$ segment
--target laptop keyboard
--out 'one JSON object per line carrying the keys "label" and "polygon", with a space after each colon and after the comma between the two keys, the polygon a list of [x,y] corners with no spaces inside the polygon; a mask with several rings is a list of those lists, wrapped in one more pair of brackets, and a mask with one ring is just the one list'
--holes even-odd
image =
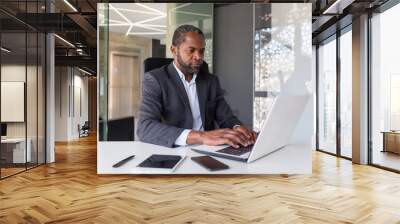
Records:
{"label": "laptop keyboard", "polygon": [[228,154],[238,156],[242,155],[252,150],[253,146],[252,144],[251,146],[236,148],[232,147],[232,146],[216,151],[216,152]]}

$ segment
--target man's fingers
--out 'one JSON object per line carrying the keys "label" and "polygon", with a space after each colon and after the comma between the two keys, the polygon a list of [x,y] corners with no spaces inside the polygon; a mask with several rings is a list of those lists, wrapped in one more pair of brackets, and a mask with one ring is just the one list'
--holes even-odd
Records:
{"label": "man's fingers", "polygon": [[238,128],[232,129],[235,131],[239,132],[244,135],[247,139],[251,139],[251,134],[247,129],[240,127]]}
{"label": "man's fingers", "polygon": [[222,135],[220,136],[213,136],[209,138],[209,141],[207,141],[207,145],[222,145],[227,144],[231,146],[236,148],[240,146],[229,138],[222,137]]}
{"label": "man's fingers", "polygon": [[226,134],[229,134],[241,139],[241,143],[242,145],[249,144],[249,139],[243,134],[239,132],[235,131],[231,129],[230,128],[227,132],[226,130]]}
{"label": "man's fingers", "polygon": [[242,135],[246,138],[247,145],[250,145],[255,143],[255,141],[252,134],[252,133],[253,132],[248,129],[244,127],[239,127],[232,130],[234,131],[241,134]]}
{"label": "man's fingers", "polygon": [[223,135],[223,138],[229,139],[230,140],[238,146],[241,145],[246,145],[247,143],[247,142],[237,135],[232,134],[228,133],[227,133]]}
{"label": "man's fingers", "polygon": [[217,146],[218,145],[220,145],[227,144],[233,147],[238,148],[239,146],[239,145],[230,139],[229,138],[221,137],[217,140],[218,142]]}

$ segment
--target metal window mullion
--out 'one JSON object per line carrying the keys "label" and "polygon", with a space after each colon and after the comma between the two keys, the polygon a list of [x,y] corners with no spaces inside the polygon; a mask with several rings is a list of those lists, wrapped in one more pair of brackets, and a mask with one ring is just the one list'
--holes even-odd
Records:
{"label": "metal window mullion", "polygon": [[336,153],[340,158],[341,154],[341,104],[341,87],[340,89],[341,81],[341,74],[340,53],[340,38],[341,34],[339,29],[337,29],[336,36]]}
{"label": "metal window mullion", "polygon": [[[39,34],[40,33],[36,32],[36,55],[37,59],[36,64],[36,166],[38,166],[39,162],[39,80],[39,73],[38,69],[39,63]],[[38,7],[39,1],[37,0],[36,3],[36,12],[39,13]]]}
{"label": "metal window mullion", "polygon": [[[27,128],[28,124],[27,113],[27,88],[28,88],[27,84],[28,80],[27,76],[28,70],[28,49],[28,27],[26,23],[25,28],[25,85],[24,92],[25,90],[24,97],[24,110],[25,130],[25,170],[27,170],[27,150],[28,146],[27,137]],[[25,21],[27,21],[27,0],[25,2]]]}
{"label": "metal window mullion", "polygon": [[317,43],[316,48],[316,75],[315,79],[316,83],[316,140],[315,145],[316,143],[316,149],[319,149],[319,46]]}
{"label": "metal window mullion", "polygon": [[368,50],[367,57],[367,86],[367,119],[368,119],[367,124],[367,139],[368,143],[367,148],[368,146],[367,164],[373,164],[373,159],[372,138],[372,85],[372,65],[371,61],[372,51],[372,22],[371,24],[372,16],[372,12],[370,11],[368,12],[367,29],[367,45],[368,47],[367,52]]}

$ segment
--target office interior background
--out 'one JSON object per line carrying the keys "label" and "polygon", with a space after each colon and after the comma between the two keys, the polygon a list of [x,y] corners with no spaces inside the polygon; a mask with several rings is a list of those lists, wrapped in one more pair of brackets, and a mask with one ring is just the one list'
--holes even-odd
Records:
{"label": "office interior background", "polygon": [[[239,71],[226,67],[221,72],[226,88],[249,88],[255,96],[248,99],[238,95],[227,94],[226,98],[245,123],[255,129],[259,128],[279,87],[281,76],[270,76],[271,69],[276,69],[283,74],[291,57],[292,50],[284,41],[284,36],[291,35],[292,29],[288,26],[280,43],[270,42],[268,36],[274,32],[261,26],[249,27],[239,33],[251,34],[252,39],[247,42],[234,34],[218,33],[223,20],[232,20],[241,25],[256,12],[252,4],[234,3],[205,3],[201,4],[177,3],[169,9],[176,15],[169,21],[167,5],[150,7],[146,3],[141,6],[114,7],[113,3],[120,4],[127,1],[111,1],[107,4],[96,0],[1,0],[0,5],[0,38],[1,54],[0,59],[1,103],[0,186],[5,190],[8,183],[23,177],[27,184],[30,177],[38,178],[35,170],[47,169],[47,173],[56,172],[57,163],[66,164],[63,168],[78,165],[67,158],[85,157],[83,161],[96,160],[95,154],[82,154],[86,150],[79,145],[88,142],[105,141],[112,141],[122,125],[124,133],[130,133],[125,140],[134,140],[135,121],[139,97],[142,60],[148,57],[170,57],[168,47],[171,39],[165,38],[175,25],[189,18],[205,32],[207,46],[205,60],[210,64],[210,70],[219,73],[213,63],[216,57],[234,59],[236,55],[220,55],[227,52],[215,47],[226,44],[225,40],[237,41],[239,53],[253,55],[253,60],[238,65]],[[351,162],[347,169],[365,178],[372,173],[391,176],[379,179],[379,183],[387,183],[392,176],[385,171],[400,173],[400,66],[396,56],[400,49],[400,33],[397,24],[400,19],[400,3],[395,0],[327,0],[294,1],[272,0],[267,3],[310,3],[312,8],[312,35],[308,41],[312,41],[313,83],[309,86],[315,90],[314,123],[315,164],[320,165],[319,159],[327,155],[335,161],[324,165],[317,172],[338,169],[344,160]],[[242,80],[240,74],[255,69],[253,80]],[[98,54],[97,37],[104,48],[109,49],[106,54]],[[398,221],[396,213],[383,213],[394,218],[385,221]],[[365,176],[357,164],[367,165]],[[394,185],[389,192],[395,192],[399,185]],[[149,15],[160,19],[148,21]],[[108,20],[110,26],[100,26]],[[230,73],[235,75],[230,83]],[[340,173],[328,173],[340,177]],[[118,54],[109,54],[112,50]]]}

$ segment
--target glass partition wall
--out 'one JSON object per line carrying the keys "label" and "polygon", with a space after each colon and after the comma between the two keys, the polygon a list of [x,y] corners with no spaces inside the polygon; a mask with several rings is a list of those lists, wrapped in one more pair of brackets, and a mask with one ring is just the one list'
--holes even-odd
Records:
{"label": "glass partition wall", "polygon": [[[45,163],[45,54],[46,56],[45,47],[46,42],[45,34],[23,22],[26,19],[27,13],[40,13],[43,9],[44,1],[26,2],[28,1],[2,1],[0,4],[0,40],[1,54],[0,59],[1,103],[0,107],[1,133],[0,156],[0,177],[3,178],[18,173]],[[8,11],[4,8],[10,9],[14,9],[17,11]]]}
{"label": "glass partition wall", "polygon": [[323,41],[317,45],[317,78],[318,82],[317,99],[317,142],[316,146],[317,150],[325,152],[345,158],[352,159],[352,76],[352,39],[351,24],[335,34]]}
{"label": "glass partition wall", "polygon": [[370,33],[371,37],[371,63],[370,92],[370,138],[371,142],[369,155],[371,164],[384,168],[400,172],[400,76],[400,64],[398,58],[398,54],[400,51],[400,34],[397,27],[400,20],[400,3],[382,12],[373,13],[371,20],[371,29]]}

